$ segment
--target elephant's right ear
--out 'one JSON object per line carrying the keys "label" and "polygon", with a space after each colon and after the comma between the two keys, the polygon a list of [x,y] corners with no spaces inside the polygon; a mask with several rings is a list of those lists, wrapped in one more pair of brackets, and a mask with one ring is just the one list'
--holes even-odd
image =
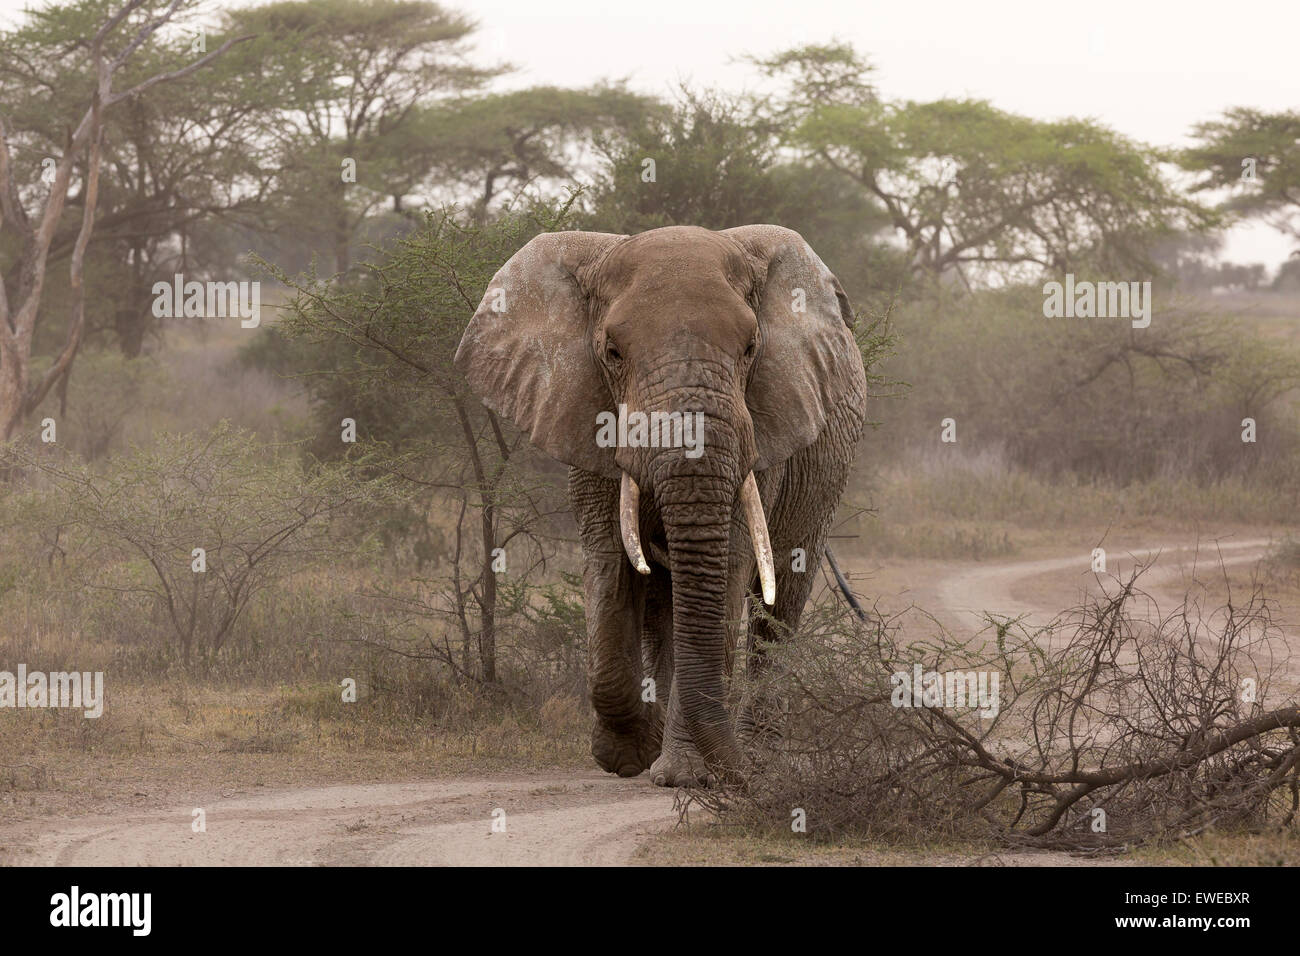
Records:
{"label": "elephant's right ear", "polygon": [[494,276],[458,347],[454,364],[489,408],[516,423],[544,453],[568,464],[615,478],[620,477],[611,449],[596,446],[597,413],[613,410],[613,400],[594,362],[589,346],[587,296],[578,277],[624,236],[600,233],[573,231],[538,235],[512,256]]}

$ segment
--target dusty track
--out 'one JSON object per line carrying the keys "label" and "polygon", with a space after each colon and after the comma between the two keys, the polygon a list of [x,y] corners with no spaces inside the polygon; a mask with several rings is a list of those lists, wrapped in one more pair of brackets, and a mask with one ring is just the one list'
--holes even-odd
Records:
{"label": "dusty track", "polygon": [[[5,861],[34,865],[116,866],[121,865],[614,865],[627,863],[648,834],[674,823],[674,792],[651,787],[644,778],[628,781],[592,772],[561,777],[537,774],[497,779],[458,779],[420,783],[357,785],[275,791],[144,813],[130,809],[118,815],[34,822],[0,833],[0,842],[24,847],[22,853]],[[197,805],[206,812],[206,832],[192,832],[192,814]],[[493,810],[504,810],[504,832],[493,832]]]}
{"label": "dusty track", "polygon": [[[1108,553],[1106,574],[1092,574],[1090,556],[1086,553],[1067,558],[982,565],[942,577],[933,590],[933,605],[941,609],[938,617],[958,638],[968,638],[987,625],[982,612],[1021,619],[1030,630],[1044,627],[1062,615],[1064,610],[1103,593],[1115,595],[1139,565],[1150,565],[1136,582],[1142,596],[1130,609],[1152,621],[1173,615],[1186,600],[1195,604],[1193,616],[1203,615],[1210,626],[1222,621],[1221,599],[1202,599],[1202,588],[1235,569],[1251,570],[1269,552],[1269,539],[1254,538]],[[1269,651],[1259,648],[1260,659],[1280,683],[1279,689],[1300,687],[1300,633],[1294,625],[1295,608],[1281,608],[1275,601],[1273,618],[1284,640]],[[1043,632],[1035,638],[1053,650],[1071,638],[1069,626]]]}
{"label": "dusty track", "polygon": [[[942,578],[935,590],[938,607],[943,614],[962,616],[968,626],[977,622],[983,610],[1005,616],[1025,616],[1028,625],[1043,626],[1086,593],[1095,595],[1099,592],[1088,553],[1046,560],[983,564]],[[1155,562],[1141,578],[1141,588],[1171,607],[1177,591],[1193,572],[1203,577],[1218,568],[1257,563],[1265,554],[1270,541],[1260,538],[1193,545],[1171,545],[1132,552],[1107,554],[1107,572],[1100,576],[1113,582],[1127,579],[1138,563]],[[1035,582],[1039,587],[1021,587]]]}
{"label": "dusty track", "polygon": [[[355,785],[269,791],[214,798],[164,810],[123,807],[121,812],[91,817],[45,819],[0,827],[0,862],[42,865],[562,865],[566,864],[617,865],[634,861],[637,848],[676,822],[673,792],[652,787],[645,776],[624,781],[593,770],[578,774],[522,774],[489,778],[459,778],[395,784]],[[975,632],[978,610],[1010,615],[1028,614],[1031,624],[1046,624],[1060,609],[1072,605],[1090,584],[1087,555],[962,567],[933,577],[913,598],[950,624]],[[1188,570],[1189,550],[1168,546],[1145,581],[1147,589],[1176,588]],[[1225,565],[1258,561],[1268,542],[1261,539],[1220,544]],[[1121,575],[1145,554],[1111,556],[1109,571]],[[1001,859],[1008,863],[1062,863],[1065,859],[1052,854]],[[206,812],[206,833],[192,832],[192,811],[199,806]],[[505,832],[492,832],[493,810],[505,810]],[[1201,565],[1219,558],[1202,548]]]}

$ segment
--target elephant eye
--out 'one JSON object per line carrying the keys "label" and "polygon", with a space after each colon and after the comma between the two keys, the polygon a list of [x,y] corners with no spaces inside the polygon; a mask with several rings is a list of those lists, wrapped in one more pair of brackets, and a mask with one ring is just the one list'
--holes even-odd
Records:
{"label": "elephant eye", "polygon": [[757,344],[756,339],[751,339],[744,353],[744,358],[752,358],[755,353]]}
{"label": "elephant eye", "polygon": [[621,362],[622,356],[617,348],[611,340],[607,340],[606,347],[606,355],[609,360],[613,362]]}

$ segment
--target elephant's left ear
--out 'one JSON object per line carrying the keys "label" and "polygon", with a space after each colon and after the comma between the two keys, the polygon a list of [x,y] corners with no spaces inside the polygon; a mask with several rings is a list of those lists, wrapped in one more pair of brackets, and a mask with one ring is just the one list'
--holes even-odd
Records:
{"label": "elephant's left ear", "polygon": [[847,402],[865,404],[866,382],[861,353],[853,334],[854,318],[849,300],[838,280],[797,232],[775,225],[753,225],[725,230],[721,233],[740,243],[755,261],[759,284],[757,313],[762,346],[747,389],[747,402],[754,425],[759,471],[779,463],[816,441],[836,407]]}

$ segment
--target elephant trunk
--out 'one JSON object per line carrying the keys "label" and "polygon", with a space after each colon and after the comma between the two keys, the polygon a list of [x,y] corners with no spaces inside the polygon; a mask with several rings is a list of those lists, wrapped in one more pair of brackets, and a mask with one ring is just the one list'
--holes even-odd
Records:
{"label": "elephant trunk", "polygon": [[[746,476],[739,493],[756,559],[764,603],[770,606],[775,602],[775,573],[771,543],[765,515],[753,471]],[[628,558],[639,573],[649,575],[650,569],[645,559],[640,540],[640,490],[634,479],[624,471],[621,478],[619,514],[621,538]]]}
{"label": "elephant trunk", "polygon": [[740,756],[726,707],[725,662],[727,649],[726,606],[732,515],[737,489],[735,478],[676,475],[655,480],[656,501],[663,519],[673,579],[674,682],[673,689],[695,745],[710,768],[724,775],[740,769]]}

